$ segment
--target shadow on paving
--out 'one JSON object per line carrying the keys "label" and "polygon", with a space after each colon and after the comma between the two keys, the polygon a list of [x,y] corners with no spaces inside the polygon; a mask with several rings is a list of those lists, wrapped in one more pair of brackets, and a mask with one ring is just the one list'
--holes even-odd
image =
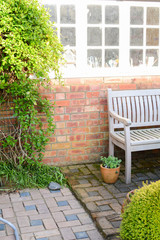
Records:
{"label": "shadow on paving", "polygon": [[127,193],[131,190],[141,187],[143,183],[147,181],[149,183],[160,179],[160,160],[155,161],[141,160],[134,160],[132,163],[132,180],[131,184],[126,185],[125,182],[124,169],[124,165],[121,166],[121,170],[120,175],[118,181],[114,184],[107,184],[103,182],[101,177],[99,164],[98,163],[67,166],[61,168],[62,171],[68,179],[70,185],[72,190],[77,198],[82,204],[92,217],[99,229],[103,234],[107,240],[115,240],[119,239],[119,229],[121,221],[121,208]]}

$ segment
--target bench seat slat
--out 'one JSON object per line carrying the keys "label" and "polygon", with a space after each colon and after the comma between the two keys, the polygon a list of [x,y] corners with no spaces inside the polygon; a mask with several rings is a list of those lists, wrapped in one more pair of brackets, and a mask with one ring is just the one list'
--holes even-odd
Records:
{"label": "bench seat slat", "polygon": [[[160,128],[156,128],[158,129],[153,129],[147,130],[149,129],[132,130],[130,131],[131,145],[141,144],[145,144],[146,141],[146,143],[151,142],[151,143],[157,140],[158,141],[160,142]],[[125,140],[124,137],[125,139],[124,131],[119,131],[115,132],[117,136],[118,136]]]}

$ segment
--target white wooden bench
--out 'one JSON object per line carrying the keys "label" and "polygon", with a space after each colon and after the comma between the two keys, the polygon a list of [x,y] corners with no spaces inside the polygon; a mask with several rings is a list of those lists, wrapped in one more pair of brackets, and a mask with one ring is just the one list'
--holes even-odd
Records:
{"label": "white wooden bench", "polygon": [[141,151],[143,150],[160,149],[160,89],[140,90],[135,90],[113,91],[108,88],[108,104],[109,126],[109,155],[114,155],[114,144],[121,148],[125,150],[125,179],[127,184],[131,182],[131,152]]}

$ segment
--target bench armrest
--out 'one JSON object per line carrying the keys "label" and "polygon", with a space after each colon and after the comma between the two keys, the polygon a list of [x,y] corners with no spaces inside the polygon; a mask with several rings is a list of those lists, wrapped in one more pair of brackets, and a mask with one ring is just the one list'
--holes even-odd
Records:
{"label": "bench armrest", "polygon": [[126,126],[132,125],[130,124],[132,123],[130,119],[122,117],[113,111],[109,111],[109,115],[115,119],[122,123]]}

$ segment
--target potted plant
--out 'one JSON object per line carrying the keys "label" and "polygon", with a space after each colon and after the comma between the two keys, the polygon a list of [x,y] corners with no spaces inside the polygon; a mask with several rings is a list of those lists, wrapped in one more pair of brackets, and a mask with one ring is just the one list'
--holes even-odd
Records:
{"label": "potted plant", "polygon": [[119,175],[120,169],[120,164],[122,160],[117,158],[118,157],[113,156],[105,157],[101,156],[102,165],[101,163],[100,168],[103,180],[106,183],[115,183],[117,180]]}

